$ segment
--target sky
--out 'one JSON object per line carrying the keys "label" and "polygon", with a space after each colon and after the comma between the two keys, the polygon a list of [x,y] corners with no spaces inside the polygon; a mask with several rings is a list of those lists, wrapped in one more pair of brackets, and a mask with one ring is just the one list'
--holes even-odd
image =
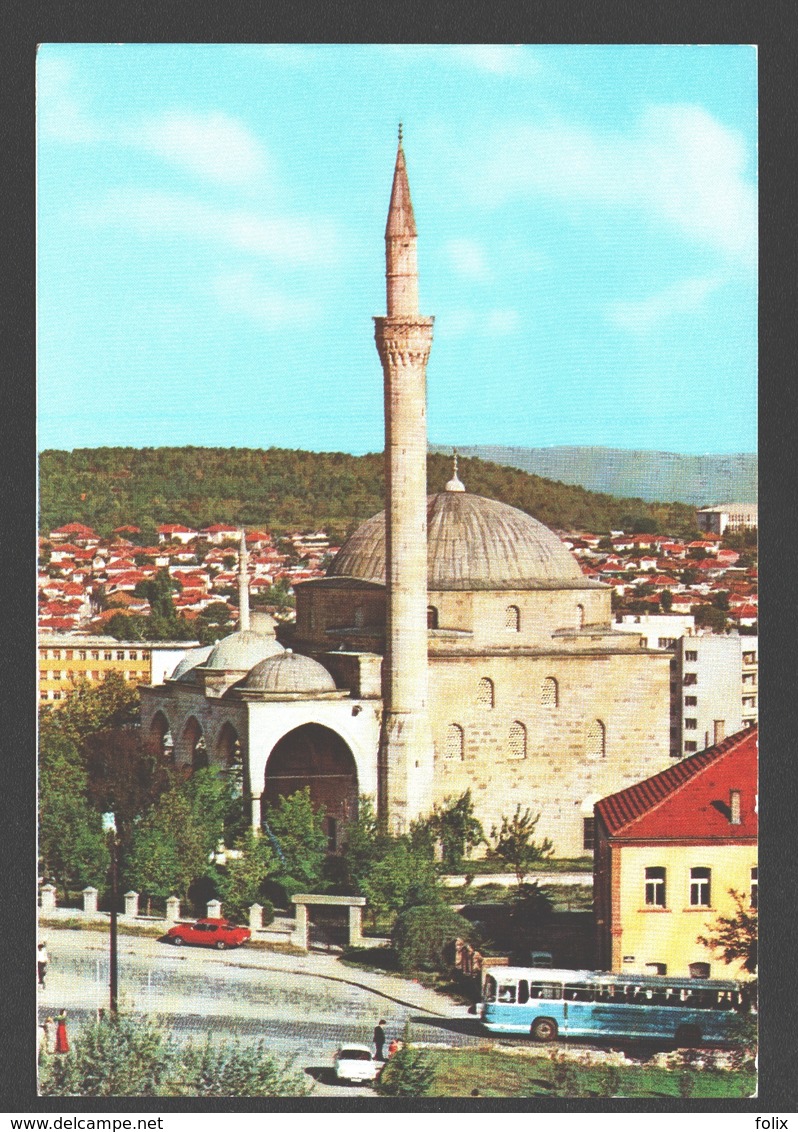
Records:
{"label": "sky", "polygon": [[47,448],[184,445],[374,452],[383,449],[382,378],[371,317],[385,313],[384,232],[400,120],[419,238],[420,313],[436,317],[428,370],[428,437],[434,444],[589,445],[695,453],[756,451],[757,393],[757,57],[752,46],[43,44],[37,61],[38,447]]}

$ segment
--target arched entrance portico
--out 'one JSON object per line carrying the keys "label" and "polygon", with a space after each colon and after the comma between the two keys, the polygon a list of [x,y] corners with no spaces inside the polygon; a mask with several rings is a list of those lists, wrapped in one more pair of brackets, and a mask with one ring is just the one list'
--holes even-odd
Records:
{"label": "arched entrance portico", "polygon": [[334,730],[316,723],[309,723],[296,728],[281,738],[274,747],[267,761],[265,778],[264,801],[275,806],[280,796],[286,797],[309,786],[311,801],[315,809],[324,806],[330,851],[334,851],[340,846],[343,827],[357,816],[358,792],[358,776],[354,757],[348,745]]}

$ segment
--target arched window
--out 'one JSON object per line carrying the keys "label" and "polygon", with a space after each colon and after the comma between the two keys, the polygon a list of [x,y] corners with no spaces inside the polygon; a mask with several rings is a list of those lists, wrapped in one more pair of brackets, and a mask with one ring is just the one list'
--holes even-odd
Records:
{"label": "arched window", "polygon": [[427,625],[428,629],[438,629],[439,625],[438,610],[435,606],[427,606]]}
{"label": "arched window", "polygon": [[462,761],[464,757],[464,735],[463,728],[456,724],[450,724],[447,729],[446,734],[444,752],[444,759],[448,761]]}
{"label": "arched window", "polygon": [[490,678],[484,677],[480,679],[477,692],[477,704],[481,707],[491,709],[495,706],[495,691],[493,682]]}
{"label": "arched window", "polygon": [[527,730],[523,723],[519,721],[514,721],[510,727],[508,737],[507,755],[508,759],[525,759],[527,756]]}
{"label": "arched window", "polygon": [[507,631],[520,632],[520,610],[516,605],[511,605],[506,608],[505,615],[505,627]]}
{"label": "arched window", "polygon": [[585,624],[585,610],[583,604],[577,604],[576,611],[576,621],[578,629],[582,629]]}
{"label": "arched window", "polygon": [[606,754],[606,728],[602,721],[596,720],[590,724],[587,734],[586,749],[586,754],[588,758],[603,758]]}
{"label": "arched window", "polygon": [[559,699],[559,691],[557,679],[550,677],[546,677],[541,684],[540,705],[558,707]]}
{"label": "arched window", "polygon": [[192,754],[192,766],[194,770],[207,768],[209,764],[208,752],[204,736],[200,735],[194,746]]}

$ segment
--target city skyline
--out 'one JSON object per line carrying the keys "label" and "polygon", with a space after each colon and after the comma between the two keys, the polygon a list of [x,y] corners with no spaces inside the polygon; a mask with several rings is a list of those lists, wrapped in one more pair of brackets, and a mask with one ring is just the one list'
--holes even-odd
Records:
{"label": "city skyline", "polygon": [[378,452],[383,444],[381,378],[370,317],[384,313],[381,248],[398,121],[402,120],[419,235],[421,309],[437,319],[428,372],[429,439],[434,444],[588,445],[694,453],[756,450],[757,283],[756,268],[756,49],[732,46],[270,46],[44,44],[38,61],[38,318],[39,448],[194,445]]}

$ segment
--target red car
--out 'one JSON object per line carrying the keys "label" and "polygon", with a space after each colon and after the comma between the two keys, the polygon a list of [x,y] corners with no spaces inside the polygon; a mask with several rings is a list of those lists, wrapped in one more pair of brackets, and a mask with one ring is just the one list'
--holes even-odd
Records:
{"label": "red car", "polygon": [[237,926],[224,919],[207,918],[198,920],[191,924],[179,924],[168,930],[166,938],[174,945],[192,944],[210,946],[223,950],[230,947],[237,947],[251,938],[250,928]]}

